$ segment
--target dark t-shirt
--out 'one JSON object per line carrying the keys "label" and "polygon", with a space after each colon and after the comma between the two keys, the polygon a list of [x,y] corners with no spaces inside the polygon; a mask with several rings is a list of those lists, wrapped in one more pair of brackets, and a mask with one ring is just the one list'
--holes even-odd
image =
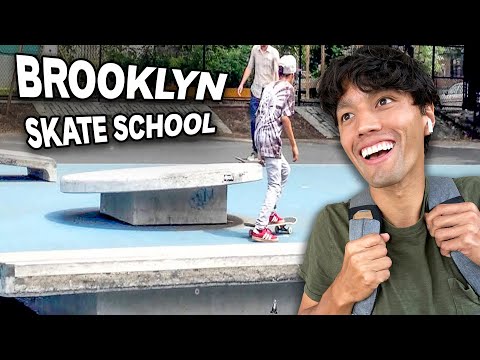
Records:
{"label": "dark t-shirt", "polygon": [[[382,231],[390,234],[390,239],[387,243],[388,255],[391,259],[390,278],[381,284],[372,314],[480,314],[480,299],[466,282],[451,258],[442,256],[433,238],[429,235],[423,217],[428,205],[427,198],[429,185],[427,181],[420,219],[415,225],[405,228],[397,228],[383,219],[384,227]],[[348,241],[348,202],[327,205],[319,214],[312,230],[307,246],[304,261],[300,268],[300,275],[305,281],[305,293],[313,300],[318,301],[340,271],[343,263],[345,246]],[[480,207],[480,177],[463,177],[454,180],[461,194],[466,202],[472,202]]]}

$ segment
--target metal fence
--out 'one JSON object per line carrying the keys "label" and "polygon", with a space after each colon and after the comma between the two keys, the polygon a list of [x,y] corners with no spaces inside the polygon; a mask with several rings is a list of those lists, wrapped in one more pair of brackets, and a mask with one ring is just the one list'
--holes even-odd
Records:
{"label": "metal fence", "polygon": [[[130,64],[138,65],[139,69],[148,66],[178,68],[186,70],[206,70],[206,57],[208,57],[208,46],[198,45],[193,46],[185,45],[0,45],[0,98],[11,97],[18,98],[17,85],[14,81],[15,77],[15,54],[20,53],[33,55],[39,58],[45,56],[53,56],[63,59],[68,66],[78,59],[86,60],[92,64],[97,71],[103,63],[114,62],[125,68]],[[217,72],[226,72],[226,69],[217,69]],[[170,75],[169,81],[174,78]]]}
{"label": "metal fence", "polygon": [[18,53],[31,54],[29,55],[39,56],[42,50],[42,46],[38,45],[0,45],[0,97],[5,97],[9,95],[11,89],[15,87],[14,79],[15,61],[15,54]]}
{"label": "metal fence", "polygon": [[464,46],[432,46],[432,60],[431,71],[432,77],[439,92],[440,98],[440,107],[446,111],[461,109],[467,96],[467,85],[464,81]]}
{"label": "metal fence", "polygon": [[[106,62],[114,62],[122,66],[129,64],[136,64],[140,67],[150,66],[180,68],[185,71],[194,70],[208,71],[214,74],[222,72],[230,74],[226,86],[236,88],[240,82],[250,53],[251,45],[227,46],[205,45],[48,45],[0,45],[0,98],[10,95],[17,98],[17,86],[11,81],[14,77],[14,53],[26,53],[39,56],[57,56],[69,64],[78,59],[83,59],[88,61],[97,69]],[[301,71],[301,77],[297,83],[298,87],[299,100],[315,101],[321,70],[321,62],[325,63],[325,58],[321,59],[321,45],[274,45],[281,54],[291,53],[297,57]],[[350,54],[357,46],[338,46],[327,47],[326,60],[334,56]],[[245,87],[249,89],[253,76],[248,79]],[[234,97],[235,92],[232,92],[230,96]]]}
{"label": "metal fence", "polygon": [[[106,62],[115,62],[123,67],[129,64],[136,64],[141,68],[146,66],[179,68],[185,71],[194,70],[210,71],[214,75],[221,72],[229,74],[226,87],[236,88],[240,81],[249,56],[251,45],[228,46],[204,45],[0,45],[0,98],[10,96],[17,98],[17,87],[14,81],[15,59],[14,54],[21,53],[42,56],[56,56],[62,58],[68,65],[78,59],[86,59],[97,69]],[[448,102],[448,107],[461,108],[466,89],[462,84],[455,85],[463,82],[463,46],[442,47],[438,46],[391,45],[417,58],[432,75],[442,99]],[[318,101],[317,92],[321,73],[332,58],[350,54],[361,45],[274,45],[282,55],[288,53],[295,55],[301,70],[297,86],[298,103]],[[246,85],[248,89],[252,80],[252,75]],[[230,96],[235,97],[235,91]]]}

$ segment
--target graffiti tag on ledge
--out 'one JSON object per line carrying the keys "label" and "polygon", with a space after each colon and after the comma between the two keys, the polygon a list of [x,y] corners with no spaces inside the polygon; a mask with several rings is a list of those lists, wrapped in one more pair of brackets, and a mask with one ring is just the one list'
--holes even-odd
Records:
{"label": "graffiti tag on ledge", "polygon": [[214,197],[214,192],[213,188],[202,188],[193,193],[190,199],[190,206],[193,208],[199,209],[203,209]]}

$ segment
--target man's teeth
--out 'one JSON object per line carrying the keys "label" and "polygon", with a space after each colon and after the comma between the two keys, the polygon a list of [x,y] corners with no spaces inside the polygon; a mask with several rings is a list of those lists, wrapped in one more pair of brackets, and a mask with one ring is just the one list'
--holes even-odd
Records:
{"label": "man's teeth", "polygon": [[385,150],[389,150],[393,148],[395,143],[384,141],[369,147],[367,147],[361,150],[362,157],[364,158],[380,151]]}

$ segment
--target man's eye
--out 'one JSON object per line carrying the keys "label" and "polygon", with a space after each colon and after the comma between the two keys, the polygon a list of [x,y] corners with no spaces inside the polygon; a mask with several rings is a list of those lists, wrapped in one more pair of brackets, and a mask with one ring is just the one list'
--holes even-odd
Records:
{"label": "man's eye", "polygon": [[341,121],[343,122],[348,120],[351,119],[352,115],[351,113],[345,113],[347,114],[343,114],[341,117]]}
{"label": "man's eye", "polygon": [[378,102],[379,105],[382,106],[383,106],[393,101],[389,98],[381,98]]}

